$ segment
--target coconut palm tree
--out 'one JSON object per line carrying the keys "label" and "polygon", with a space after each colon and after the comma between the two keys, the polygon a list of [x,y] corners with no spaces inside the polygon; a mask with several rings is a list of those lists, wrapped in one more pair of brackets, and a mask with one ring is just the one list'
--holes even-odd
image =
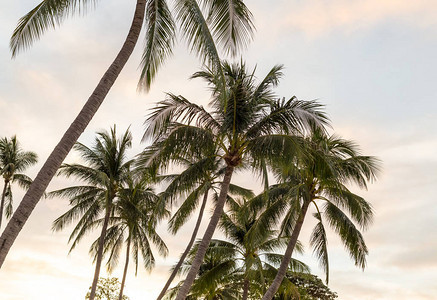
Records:
{"label": "coconut palm tree", "polygon": [[[63,161],[102,103],[133,51],[145,20],[145,45],[141,61],[141,74],[139,84],[140,89],[148,90],[159,68],[165,60],[172,52],[175,36],[176,25],[174,19],[178,21],[180,30],[190,45],[192,50],[213,68],[220,66],[219,54],[215,42],[223,48],[225,54],[237,54],[242,47],[246,46],[253,34],[252,16],[242,0],[225,1],[215,0],[204,1],[205,14],[209,17],[205,18],[196,0],[176,0],[173,12],[165,0],[136,0],[136,6],[132,23],[125,41],[115,59],[103,76],[80,112],[65,133],[37,175],[13,217],[0,238],[0,267],[10,248],[50,182]],[[20,19],[18,25],[11,38],[10,45],[13,57],[25,48],[29,48],[48,29],[58,27],[67,16],[82,13],[96,4],[96,0],[42,0],[42,2]]]}
{"label": "coconut palm tree", "polygon": [[[150,187],[151,181],[151,177],[147,175],[135,180],[130,177],[127,181],[127,187],[119,189],[117,200],[114,204],[114,215],[110,217],[109,226],[105,235],[105,240],[104,253],[109,255],[107,266],[109,271],[113,270],[117,264],[123,244],[126,244],[126,255],[124,268],[119,295],[119,300],[123,299],[123,294],[130,257],[130,253],[134,259],[136,274],[137,274],[140,252],[143,259],[143,265],[145,269],[150,271],[154,267],[155,259],[151,247],[152,244],[156,247],[160,255],[166,256],[168,252],[166,245],[156,231],[155,227],[158,221],[163,217],[169,214],[168,210],[159,212],[155,209],[159,198]],[[99,238],[91,246],[90,252],[94,253],[96,259],[99,247]],[[104,223],[103,218],[99,222]]]}
{"label": "coconut palm tree", "polygon": [[[242,300],[248,299],[251,283],[264,288],[266,277],[274,272],[278,264],[284,256],[275,252],[286,247],[287,237],[278,237],[278,232],[275,230],[266,230],[265,225],[257,221],[266,219],[262,217],[265,212],[255,211],[250,207],[250,202],[233,202],[230,210],[227,214],[223,214],[219,225],[230,242],[222,241],[216,241],[212,251],[228,251],[228,255],[235,261],[241,261],[242,285]],[[309,268],[298,260],[292,259],[289,264],[288,270],[298,272],[309,272]],[[299,244],[298,249],[301,253],[302,249]]]}
{"label": "coconut palm tree", "polygon": [[[161,201],[170,202],[171,206],[176,198],[186,198],[170,220],[169,223],[169,229],[171,233],[176,234],[194,212],[201,202],[197,220],[190,239],[176,266],[173,269],[170,276],[156,300],[162,299],[190,251],[197,236],[203,216],[209,194],[212,193],[215,198],[218,194],[219,184],[219,180],[225,169],[222,161],[209,153],[204,153],[208,149],[203,149],[200,156],[192,156],[188,158],[180,157],[172,161],[185,169],[181,174],[165,176],[166,180],[171,180],[170,184],[162,194]],[[230,191],[231,195],[249,198],[253,197],[253,191],[231,184],[230,185]],[[161,165],[168,166],[168,163],[161,163]]]}
{"label": "coconut palm tree", "polygon": [[37,154],[30,151],[23,151],[15,135],[13,137],[9,139],[5,137],[0,140],[0,174],[4,180],[4,184],[1,198],[0,211],[0,228],[1,228],[3,213],[3,211],[8,219],[12,214],[12,206],[13,198],[11,186],[12,183],[16,183],[24,189],[28,189],[32,181],[27,175],[20,173],[23,172],[29,167],[33,165],[37,162]]}
{"label": "coconut palm tree", "polygon": [[[314,128],[306,140],[309,156],[303,156],[292,163],[286,161],[283,166],[276,168],[276,173],[281,183],[279,188],[285,188],[287,197],[282,197],[279,201],[288,200],[288,210],[282,224],[282,231],[286,234],[291,236],[284,256],[274,281],[262,298],[264,300],[273,298],[286,273],[286,269],[310,205],[314,205],[315,211],[314,216],[318,221],[312,233],[310,241],[318,258],[326,274],[326,283],[329,278],[329,268],[325,224],[327,223],[340,237],[356,266],[364,269],[366,264],[366,257],[368,250],[360,230],[353,223],[357,223],[361,229],[366,229],[372,220],[373,214],[372,207],[366,200],[350,191],[345,185],[353,182],[362,188],[367,188],[367,182],[375,180],[379,167],[379,162],[375,157],[361,155],[356,144],[333,135],[329,136],[322,130]],[[281,208],[276,213],[281,213]]]}
{"label": "coconut palm tree", "polygon": [[[218,295],[228,300],[224,293],[231,294],[237,299],[254,299],[261,296],[266,287],[266,284],[272,280],[277,266],[283,257],[278,251],[286,246],[288,240],[284,237],[278,237],[277,230],[265,230],[257,220],[266,211],[254,211],[250,205],[250,201],[228,199],[229,210],[222,215],[219,226],[225,234],[227,240],[221,240],[213,239],[207,251],[206,258],[190,291],[190,298],[220,299]],[[293,259],[290,264],[289,270],[295,272],[309,272],[309,268],[301,262]],[[195,254],[195,248],[184,266],[182,272],[187,272]],[[303,249],[299,246],[299,251]]]}
{"label": "coconut palm tree", "polygon": [[[277,85],[282,74],[280,66],[275,66],[260,83],[256,83],[253,73],[248,73],[243,62],[232,65],[225,62],[222,68],[224,74],[218,75],[212,70],[208,69],[194,74],[193,78],[204,78],[212,89],[212,113],[180,96],[169,94],[166,100],[160,102],[146,121],[148,127],[143,138],[152,138],[160,151],[149,160],[175,157],[197,152],[203,148],[218,148],[214,155],[219,157],[225,162],[225,171],[217,203],[190,270],[178,295],[177,300],[185,299],[195,278],[221,215],[227,196],[232,175],[236,166],[257,169],[268,159],[286,158],[286,152],[292,153],[289,149],[296,149],[297,144],[292,134],[304,130],[312,122],[320,126],[328,121],[320,109],[321,105],[313,101],[301,101],[294,97],[289,100],[277,100],[271,89]],[[222,75],[224,76],[226,85],[222,84]]]}
{"label": "coconut palm tree", "polygon": [[[59,174],[68,177],[75,177],[87,183],[87,185],[72,186],[52,192],[48,195],[69,198],[72,208],[55,220],[52,228],[57,231],[78,220],[69,240],[72,244],[70,251],[74,249],[78,242],[90,231],[100,226],[101,229],[96,257],[96,267],[89,299],[93,300],[98,279],[104,250],[104,243],[110,219],[115,213],[115,201],[118,194],[129,178],[131,160],[126,160],[126,152],[131,145],[132,136],[128,129],[119,139],[116,135],[115,125],[109,133],[105,131],[98,132],[92,147],[90,148],[80,143],[76,143],[75,148],[87,164],[63,164],[60,169]],[[103,221],[99,218],[103,215]]]}

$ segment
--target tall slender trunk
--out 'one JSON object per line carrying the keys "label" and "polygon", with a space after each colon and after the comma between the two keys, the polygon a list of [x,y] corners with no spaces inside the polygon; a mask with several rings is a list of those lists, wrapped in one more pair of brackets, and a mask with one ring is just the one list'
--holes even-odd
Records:
{"label": "tall slender trunk", "polygon": [[131,238],[129,234],[128,240],[126,252],[126,258],[124,270],[121,284],[119,296],[119,300],[122,300],[123,296],[123,292],[127,273],[129,260],[130,248]]}
{"label": "tall slender trunk", "polygon": [[103,257],[104,243],[109,220],[110,213],[110,209],[109,205],[107,205],[105,214],[104,221],[99,239],[99,243],[96,261],[96,266],[92,285],[89,300],[94,300],[100,271],[102,259]]}
{"label": "tall slender trunk", "polygon": [[137,42],[143,23],[146,4],[147,0],[137,0],[134,16],[128,35],[118,55],[105,73],[79,114],[67,130],[58,144],[50,155],[26,193],[17,209],[9,222],[0,238],[0,267],[1,267],[9,250],[53,177],[63,161],[81,134],[85,129],[100,106],[132,53]]}
{"label": "tall slender trunk", "polygon": [[207,201],[208,195],[208,191],[206,191],[201,206],[195,227],[192,234],[191,238],[185,250],[179,260],[177,264],[171,274],[169,278],[161,292],[157,298],[157,300],[158,300],[162,299],[169,287],[175,277],[177,273],[184,261],[186,257],[190,251],[195,240],[200,226],[204,211]]}
{"label": "tall slender trunk", "polygon": [[7,180],[4,180],[4,186],[2,194],[1,202],[0,207],[0,229],[1,227],[3,214],[4,208],[5,198],[8,182]]}
{"label": "tall slender trunk", "polygon": [[249,280],[246,276],[244,279],[243,286],[243,291],[242,300],[247,300],[248,296],[249,288]]}
{"label": "tall slender trunk", "polygon": [[221,216],[223,212],[223,208],[226,201],[227,196],[231,179],[233,173],[234,167],[229,164],[226,169],[220,192],[216,206],[207,228],[202,239],[200,243],[195,257],[183,285],[181,287],[175,300],[184,300],[186,297],[196,277],[199,270],[207,249],[209,245],[216,227]]}
{"label": "tall slender trunk", "polygon": [[285,253],[275,278],[271,285],[261,300],[271,300],[274,296],[283,280],[290,263],[291,257],[303,224],[305,217],[307,211],[311,201],[305,201],[302,206],[300,214],[294,228],[291,236]]}

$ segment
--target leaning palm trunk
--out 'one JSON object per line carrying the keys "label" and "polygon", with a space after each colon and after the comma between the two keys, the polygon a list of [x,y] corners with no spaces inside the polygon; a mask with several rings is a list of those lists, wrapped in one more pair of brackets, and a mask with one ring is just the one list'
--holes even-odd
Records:
{"label": "leaning palm trunk", "polygon": [[247,300],[248,296],[249,288],[249,280],[246,276],[244,279],[243,286],[243,291],[242,300]]}
{"label": "leaning palm trunk", "polygon": [[284,255],[277,273],[274,280],[269,288],[261,300],[271,300],[274,296],[282,282],[285,276],[290,263],[291,257],[303,224],[305,216],[311,201],[305,201],[302,206],[301,211],[295,225]]}
{"label": "leaning palm trunk", "polygon": [[53,177],[63,161],[81,134],[85,129],[100,106],[126,63],[133,51],[138,39],[143,24],[146,2],[146,0],[137,0],[134,16],[128,35],[119,53],[102,78],[84,106],[76,118],[67,130],[61,140],[50,155],[35,179],[9,222],[0,238],[0,267],[1,267],[10,248],[33,210]]}
{"label": "leaning palm trunk", "polygon": [[178,271],[182,265],[185,259],[189,253],[193,245],[197,235],[201,222],[206,204],[208,196],[208,191],[206,191],[204,195],[203,201],[200,209],[198,218],[194,229],[190,240],[186,248],[175,267],[161,292],[157,298],[157,300],[159,300],[163,298],[170,285],[174,279],[177,274]]}
{"label": "leaning palm trunk", "polygon": [[124,270],[121,284],[119,296],[119,300],[122,300],[123,298],[123,292],[126,278],[128,267],[129,259],[130,247],[131,239],[129,235],[128,240],[126,252],[126,258]]}
{"label": "leaning palm trunk", "polygon": [[227,196],[232,175],[235,166],[227,165],[219,196],[212,216],[201,242],[200,243],[195,257],[193,261],[190,269],[184,282],[177,295],[176,300],[184,300],[188,294],[191,287],[196,277],[199,270],[207,249],[208,248],[214,232],[220,218],[223,212],[224,205],[226,201]]}
{"label": "leaning palm trunk", "polygon": [[0,207],[0,227],[1,229],[2,219],[3,215],[4,207],[6,192],[8,183],[9,182],[5,180],[4,182],[4,186],[2,194],[1,202]]}
{"label": "leaning palm trunk", "polygon": [[104,245],[106,234],[107,229],[110,215],[110,209],[109,205],[107,205],[105,214],[104,221],[100,237],[99,238],[99,244],[96,261],[96,265],[95,272],[91,289],[89,300],[94,300],[100,271],[103,255]]}

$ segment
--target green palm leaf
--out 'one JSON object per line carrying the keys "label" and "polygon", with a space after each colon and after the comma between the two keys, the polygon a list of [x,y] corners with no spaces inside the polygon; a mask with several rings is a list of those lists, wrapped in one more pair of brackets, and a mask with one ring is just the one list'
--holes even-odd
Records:
{"label": "green palm leaf", "polygon": [[42,2],[19,20],[17,28],[13,32],[10,42],[10,46],[13,58],[21,51],[31,46],[36,39],[37,41],[48,28],[55,28],[61,24],[65,18],[76,13],[85,13],[89,7],[94,7],[97,1],[98,0],[43,0]]}
{"label": "green palm leaf", "polygon": [[140,90],[148,91],[154,78],[159,68],[163,63],[167,57],[171,56],[175,37],[175,23],[165,0],[151,0],[147,2],[146,13],[148,17],[146,20],[146,37],[145,48],[142,56],[141,65],[141,74],[138,86]]}

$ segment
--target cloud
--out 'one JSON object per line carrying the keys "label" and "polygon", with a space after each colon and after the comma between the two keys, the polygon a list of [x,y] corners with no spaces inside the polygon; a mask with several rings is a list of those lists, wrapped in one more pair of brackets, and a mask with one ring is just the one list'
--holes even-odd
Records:
{"label": "cloud", "polygon": [[388,258],[387,259],[386,263],[404,271],[421,270],[437,270],[437,240],[433,239],[429,240],[423,243],[412,245],[409,247],[404,247],[394,255]]}
{"label": "cloud", "polygon": [[378,0],[356,1],[345,0],[329,1],[312,0],[299,3],[295,1],[287,2],[287,6],[279,9],[290,12],[286,18],[279,24],[285,28],[296,29],[303,32],[312,37],[317,37],[335,30],[340,30],[347,34],[351,34],[356,31],[366,29],[388,20],[395,20],[407,23],[411,25],[423,28],[436,24],[436,3],[428,0],[405,1],[393,0],[386,0],[382,1]]}

